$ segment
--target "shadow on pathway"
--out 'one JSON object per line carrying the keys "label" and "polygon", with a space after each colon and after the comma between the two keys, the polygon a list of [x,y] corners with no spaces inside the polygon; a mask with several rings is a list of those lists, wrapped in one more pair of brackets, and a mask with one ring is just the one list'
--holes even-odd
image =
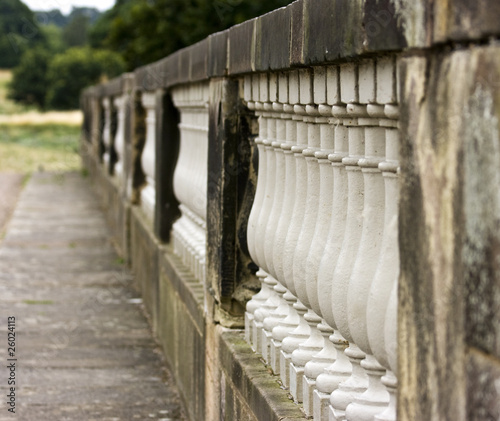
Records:
{"label": "shadow on pathway", "polygon": [[[184,420],[177,393],[170,374],[163,365],[160,353],[153,339],[132,284],[130,273],[121,263],[111,245],[103,214],[87,180],[77,173],[38,173],[33,176],[22,192],[0,248],[0,320],[2,336],[0,340],[0,356],[2,371],[0,378],[1,407],[0,420],[42,421],[47,420],[109,421],[114,420]],[[8,352],[13,352],[15,367],[15,415],[7,411],[9,369]],[[7,317],[15,317],[15,352],[7,349]]]}

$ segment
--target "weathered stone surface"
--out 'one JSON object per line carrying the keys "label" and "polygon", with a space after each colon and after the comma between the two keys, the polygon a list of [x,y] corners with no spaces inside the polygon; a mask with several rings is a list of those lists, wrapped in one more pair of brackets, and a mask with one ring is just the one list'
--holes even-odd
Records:
{"label": "weathered stone surface", "polygon": [[160,65],[163,84],[164,87],[169,87],[174,85],[180,82],[186,75],[181,76],[180,71],[180,57],[181,53],[178,51],[161,60],[161,64]]}
{"label": "weathered stone surface", "polygon": [[497,193],[500,182],[500,88],[499,82],[500,78],[500,48],[496,46],[475,49],[469,54],[463,54],[463,60],[467,62],[467,86],[462,86],[466,100],[463,105],[462,113],[454,119],[461,127],[464,142],[463,193],[463,209],[465,222],[464,241],[462,251],[467,298],[466,303],[466,339],[468,344],[475,347],[500,359],[500,198]]}
{"label": "weathered stone surface", "polygon": [[450,40],[457,41],[484,39],[493,36],[498,36],[500,33],[500,2],[493,0],[479,0],[472,2],[465,0],[455,0],[447,2],[434,2],[434,12],[433,43],[446,42]]}
{"label": "weathered stone surface", "polygon": [[[219,349],[219,356],[220,366],[223,371],[226,394],[227,399],[229,389],[233,389],[232,394],[235,400],[241,397],[247,404],[239,403],[243,411],[248,408],[256,419],[273,421],[299,419],[305,419],[299,407],[288,397],[288,393],[280,385],[277,377],[271,375],[267,368],[244,340],[243,332],[234,331],[230,332],[221,332],[221,337]],[[251,419],[251,415],[245,415]]]}
{"label": "weathered stone surface", "polygon": [[290,8],[281,8],[260,17],[257,22],[256,31],[256,49],[255,66],[256,70],[267,70],[284,69],[290,67],[290,49],[291,35]]}
{"label": "weathered stone surface", "polygon": [[254,171],[251,170],[252,144],[252,117],[240,101],[238,80],[212,80],[210,87],[209,130],[207,203],[207,279],[211,282],[210,286],[216,303],[215,320],[225,326],[232,327],[241,326],[246,301],[251,295],[246,284],[252,283],[251,262],[247,249],[246,228],[255,189]]}
{"label": "weathered stone surface", "polygon": [[[113,419],[186,419],[182,413],[179,396],[169,371],[164,367],[132,287],[130,272],[119,261],[110,242],[110,236],[96,196],[91,193],[87,179],[76,173],[44,173],[34,175],[23,191],[4,241],[0,247],[0,310],[2,321],[9,316],[16,316],[17,398],[16,419],[35,421],[71,419],[90,420]],[[6,381],[0,385],[1,395],[6,395]]]}
{"label": "weathered stone surface", "polygon": [[228,74],[235,74],[249,72],[255,69],[255,29],[257,18],[256,18],[230,28],[229,32],[228,47],[229,51],[228,70]]}
{"label": "weathered stone surface", "polygon": [[398,50],[404,49],[407,45],[407,41],[404,35],[401,21],[396,13],[394,4],[389,0],[367,0],[364,2],[363,19],[364,37],[363,46],[366,50],[371,51]]}
{"label": "weathered stone surface", "polygon": [[210,35],[208,38],[209,45],[208,60],[208,76],[211,77],[225,76],[227,72],[227,56],[228,40],[229,30]]}
{"label": "weathered stone surface", "polygon": [[189,47],[190,61],[190,81],[198,81],[207,79],[208,75],[207,67],[208,65],[209,41],[209,38],[205,38],[205,39]]}
{"label": "weathered stone surface", "polygon": [[290,11],[291,27],[291,32],[290,61],[291,65],[303,64],[304,44],[304,6],[305,0],[297,0],[287,7]]}
{"label": "weathered stone surface", "polygon": [[131,245],[130,249],[131,261],[131,266],[135,283],[143,298],[146,308],[151,316],[153,330],[155,333],[157,329],[159,309],[159,275],[158,264],[159,242],[155,237],[147,221],[140,208],[132,207],[130,222],[131,224],[130,231]]}
{"label": "weathered stone surface", "polygon": [[500,360],[491,358],[490,356],[471,347],[466,361],[467,383],[467,421],[481,421],[485,420],[492,421],[497,421],[500,417]]}
{"label": "weathered stone surface", "polygon": [[465,420],[468,412],[466,394],[474,396],[473,406],[489,406],[490,395],[484,393],[482,404],[479,390],[473,390],[480,382],[480,375],[469,367],[472,356],[467,356],[467,346],[477,348],[498,361],[500,339],[500,277],[499,273],[500,237],[500,203],[498,196],[500,157],[499,124],[500,110],[498,82],[500,75],[499,47],[491,46],[429,56],[403,59],[401,68],[402,116],[402,189],[400,215],[400,251],[401,255],[399,349],[400,412],[403,420],[418,419]]}

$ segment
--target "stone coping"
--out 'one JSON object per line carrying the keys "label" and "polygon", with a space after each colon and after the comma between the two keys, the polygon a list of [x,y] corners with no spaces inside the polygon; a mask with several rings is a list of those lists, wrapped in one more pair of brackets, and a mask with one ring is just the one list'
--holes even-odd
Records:
{"label": "stone coping", "polygon": [[[193,45],[178,51],[158,61],[139,68],[133,72],[137,89],[151,91],[184,83],[199,81],[214,77],[232,76],[252,72],[284,70],[299,66],[309,66],[355,59],[359,57],[393,51],[426,48],[442,43],[485,40],[500,34],[500,4],[495,0],[480,0],[472,3],[467,0],[455,0],[431,4],[424,0],[297,0],[289,5],[212,35]],[[86,90],[83,95],[117,95],[124,89],[124,78],[120,77]]]}

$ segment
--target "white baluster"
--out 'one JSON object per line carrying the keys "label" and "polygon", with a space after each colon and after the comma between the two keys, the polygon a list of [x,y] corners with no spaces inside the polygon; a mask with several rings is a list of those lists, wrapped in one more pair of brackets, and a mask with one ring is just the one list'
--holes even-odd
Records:
{"label": "white baluster", "polygon": [[102,101],[102,105],[104,109],[104,124],[103,128],[102,139],[104,147],[103,154],[103,161],[104,167],[107,171],[109,170],[110,158],[111,136],[111,103],[109,98],[105,97]]}
{"label": "white baluster", "polygon": [[265,318],[269,316],[271,312],[275,310],[281,303],[280,297],[276,293],[276,291],[274,291],[274,287],[277,283],[276,279],[269,275],[265,277],[263,282],[266,283],[269,290],[270,295],[268,299],[263,303],[261,307],[257,309],[254,313],[254,317],[252,329],[253,338],[252,339],[252,345],[253,349],[257,352],[262,353],[262,336],[263,322]]}
{"label": "white baluster", "polygon": [[125,141],[124,137],[125,133],[125,111],[126,103],[128,99],[128,95],[124,95],[114,99],[114,104],[117,110],[117,130],[115,136],[114,143],[114,147],[116,155],[116,160],[114,168],[114,174],[121,185],[123,182],[123,162],[125,154]]}
{"label": "white baluster", "polygon": [[[331,219],[333,193],[333,173],[328,156],[333,153],[334,133],[334,126],[330,124],[321,124],[321,150],[314,152],[319,165],[319,197],[317,221],[314,234],[306,261],[305,279],[309,304],[316,314],[321,314],[319,303],[317,284],[320,262],[325,250]],[[327,339],[334,331],[324,323],[322,323],[320,328],[311,325],[311,337],[315,337],[314,345],[322,347],[320,352],[314,354],[304,367],[303,392],[303,404],[304,410],[308,416],[313,416],[313,392],[316,386],[316,378],[330,365],[334,362],[336,353],[332,343]],[[320,105],[318,111],[325,116],[331,116],[331,106]]]}
{"label": "white baluster", "polygon": [[[318,295],[318,302],[321,315],[330,327],[337,329],[333,315],[332,298],[334,291],[332,287],[333,281],[333,276],[343,242],[346,223],[348,190],[347,173],[342,161],[348,154],[348,128],[343,126],[341,118],[347,116],[346,107],[339,105],[332,105],[332,114],[335,118],[332,122],[335,126],[335,138],[334,153],[327,158],[332,162],[333,180],[333,193],[331,221],[325,248],[320,264],[317,283]],[[339,383],[347,378],[351,372],[351,365],[344,353],[347,343],[338,332],[334,330],[329,339],[336,351],[336,358],[333,364],[328,366],[325,371],[316,378],[316,389],[313,393],[313,414],[316,421],[327,419],[331,393],[338,387]]]}
{"label": "white baluster", "polygon": [[383,413],[377,415],[374,419],[378,421],[395,421],[397,412],[397,352],[398,346],[397,334],[398,292],[398,285],[395,281],[389,300],[386,317],[384,333],[386,345],[387,358],[390,370],[387,370],[386,375],[382,377],[382,382],[389,394],[390,398],[389,405]]}
{"label": "white baluster", "polygon": [[[348,128],[349,144],[349,155],[341,161],[346,167],[348,182],[348,195],[346,227],[342,247],[333,277],[332,290],[332,301],[335,323],[341,335],[347,340],[352,339],[349,330],[348,319],[347,296],[350,278],[359,247],[362,229],[363,217],[363,205],[364,189],[363,176],[357,162],[364,156],[364,131],[362,127],[353,126]],[[350,343],[348,347],[344,352],[351,362],[352,370],[349,383],[342,382],[330,397],[330,403],[333,408],[333,420],[344,420],[344,411],[348,404],[352,401],[355,394],[363,392],[367,386],[367,378],[359,364],[364,355],[355,344]]]}
{"label": "white baluster", "polygon": [[[293,274],[297,284],[297,294],[302,303],[309,309],[305,319],[308,328],[304,330],[304,335],[308,336],[292,354],[291,375],[291,394],[297,402],[303,402],[303,378],[305,364],[311,360],[323,347],[323,338],[316,326],[322,320],[311,309],[312,305],[309,299],[310,295],[315,295],[314,299],[317,301],[317,287],[316,283],[319,260],[318,256],[310,256],[311,247],[318,223],[321,187],[320,166],[315,155],[321,148],[329,148],[328,152],[332,152],[333,137],[328,125],[328,119],[308,117],[309,126],[308,148],[302,152],[306,160],[308,181],[306,199],[306,206],[304,220],[295,252]],[[306,112],[312,116],[319,116],[318,107],[306,106]],[[314,272],[308,279],[306,273],[306,266],[309,261],[311,264],[308,270]],[[326,232],[326,224],[322,227]],[[331,190],[327,193],[331,195]]]}
{"label": "white baluster", "polygon": [[[306,115],[305,106],[296,104],[294,108],[296,115],[293,119],[297,119],[297,141],[298,145],[292,146],[292,150],[295,160],[295,193],[296,197],[288,230],[285,242],[283,265],[284,273],[284,280],[287,287],[294,296],[297,296],[295,279],[293,273],[294,254],[298,241],[305,213],[305,198],[307,194],[307,165],[304,157],[302,153],[307,147],[308,133],[307,124],[302,119]],[[280,369],[280,375],[285,386],[290,386],[290,371],[291,355],[294,350],[298,348],[299,344],[305,341],[308,335],[308,326],[302,317],[300,317],[299,326],[286,338],[281,342]],[[296,302],[293,307],[299,314],[303,316],[307,310],[300,302]]]}
{"label": "white baluster", "polygon": [[[397,129],[387,129],[386,132],[387,143],[386,150],[386,160],[378,166],[383,173],[385,184],[385,210],[386,208],[384,239],[382,246],[382,250],[374,282],[370,291],[367,313],[368,317],[368,334],[373,353],[381,365],[389,369],[391,367],[390,358],[387,351],[386,330],[391,335],[397,331],[396,319],[392,317],[391,304],[395,307],[391,300],[397,300],[392,291],[397,291],[397,282],[399,271],[398,224],[398,203],[399,191],[398,178],[396,173],[398,165],[399,134]],[[388,371],[382,380],[390,395],[390,402],[386,410],[376,416],[374,420],[383,421],[396,421],[396,392],[397,380],[392,372]],[[395,358],[393,356],[392,361],[394,365]],[[392,343],[397,342],[393,338]]]}
{"label": "white baluster", "polygon": [[142,169],[146,177],[146,185],[141,192],[141,207],[149,220],[152,224],[154,218],[155,200],[155,149],[156,147],[155,142],[156,120],[155,116],[156,98],[156,93],[143,93],[141,100],[143,105],[146,110],[146,138],[141,157],[141,163]]}
{"label": "white baluster", "polygon": [[206,82],[177,88],[172,91],[173,102],[180,112],[180,145],[179,156],[174,175],[174,192],[180,203],[181,218],[174,223],[173,232],[175,239],[174,250],[182,259],[184,263],[200,282],[204,282],[205,274],[206,234],[206,198],[207,176],[208,130],[208,91]]}
{"label": "white baluster", "polygon": [[253,296],[251,300],[248,301],[246,305],[245,320],[245,339],[247,343],[252,344],[252,328],[254,317],[254,313],[269,297],[271,293],[268,286],[263,281],[263,280],[267,274],[263,270],[258,270],[256,275],[261,283],[261,288],[259,292]]}
{"label": "white baluster", "polygon": [[[385,155],[385,129],[381,127],[365,127],[365,155],[358,163],[362,170],[364,182],[364,196],[362,234],[358,251],[349,283],[347,299],[347,316],[349,332],[353,341],[360,350],[367,354],[366,359],[360,362],[368,377],[368,389],[362,394],[353,393],[353,402],[346,407],[345,418],[350,421],[369,421],[388,404],[389,397],[380,382],[380,378],[385,371],[371,354],[367,331],[367,305],[370,288],[373,282],[379,259],[384,227],[384,205],[385,199],[384,182],[378,166]],[[351,384],[349,378],[345,384]]]}
{"label": "white baluster", "polygon": [[[296,177],[295,176],[295,158],[291,150],[296,143],[296,121],[292,119],[293,114],[293,106],[289,104],[283,104],[283,112],[282,117],[285,121],[285,137],[286,141],[279,146],[283,149],[284,161],[285,183],[282,209],[275,234],[273,244],[273,254],[274,270],[279,280],[285,287],[289,287],[284,276],[284,270],[283,266],[286,238],[290,224],[295,201],[297,198],[295,190]],[[296,301],[295,296],[289,291],[282,296],[288,305],[288,314],[284,319],[280,320],[277,326],[272,329],[272,337],[270,350],[271,354],[271,366],[274,372],[282,377],[284,384],[288,386],[288,374],[284,373],[282,376],[280,364],[281,350],[282,340],[290,334],[297,326],[299,322],[299,317],[293,306]],[[289,81],[284,76],[279,79],[282,81],[280,87],[287,86],[283,81]],[[280,100],[287,100],[287,95],[282,94],[280,89]]]}

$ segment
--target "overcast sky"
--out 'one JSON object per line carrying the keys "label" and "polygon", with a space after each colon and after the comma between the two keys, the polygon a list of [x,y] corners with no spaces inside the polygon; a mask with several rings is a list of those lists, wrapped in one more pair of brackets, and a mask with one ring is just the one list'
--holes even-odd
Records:
{"label": "overcast sky", "polygon": [[80,7],[94,7],[101,11],[107,10],[113,6],[116,0],[21,0],[32,10],[38,11],[41,10],[47,10],[58,9],[62,11],[62,13],[67,14],[70,12],[73,6]]}

